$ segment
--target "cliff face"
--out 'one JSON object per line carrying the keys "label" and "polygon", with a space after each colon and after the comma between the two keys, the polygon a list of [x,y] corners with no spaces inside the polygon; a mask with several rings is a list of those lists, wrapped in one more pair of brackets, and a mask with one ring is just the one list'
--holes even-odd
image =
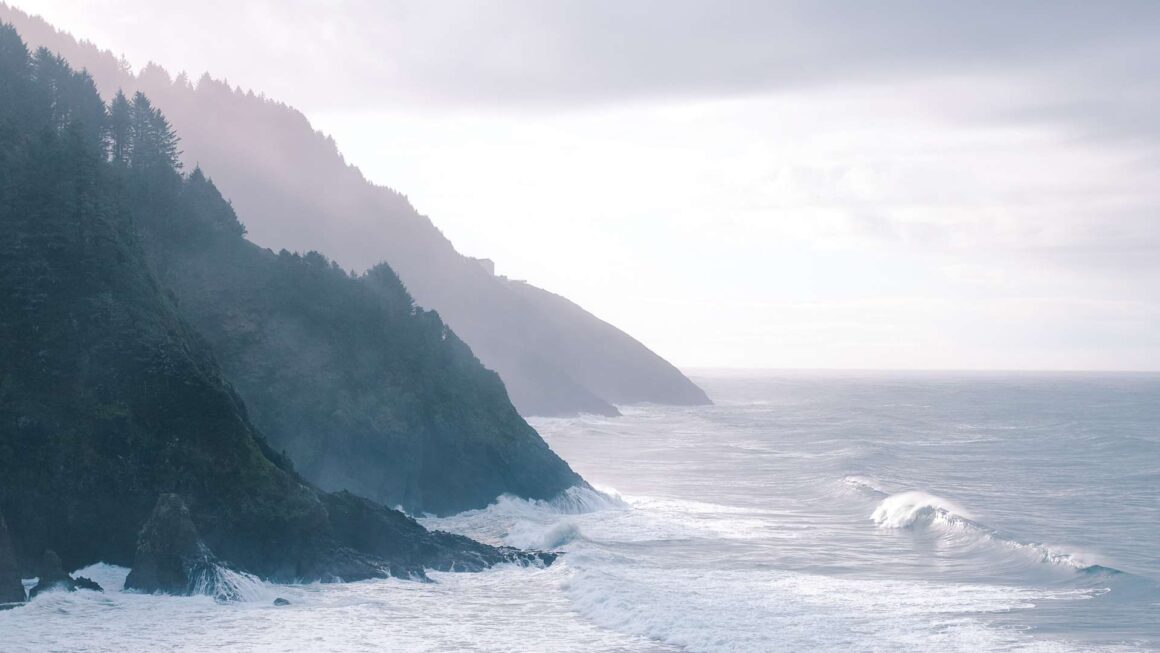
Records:
{"label": "cliff face", "polygon": [[200,170],[195,170],[166,202],[168,210],[137,215],[146,252],[164,287],[173,291],[182,312],[214,350],[226,374],[248,405],[251,418],[276,449],[286,452],[301,474],[326,489],[344,489],[417,513],[445,514],[485,506],[501,494],[546,499],[583,482],[514,410],[499,378],[483,366],[435,313],[418,309],[392,269],[382,264],[363,276],[353,277],[319,255],[274,254],[244,240],[234,211]]}
{"label": "cliff face", "polygon": [[553,415],[586,412],[616,414],[615,404],[642,402],[685,404],[709,403],[704,393],[670,364],[621,331],[551,293],[493,276],[476,261],[462,256],[434,225],[397,192],[368,183],[357,168],[347,165],[330,139],[315,131],[299,111],[205,77],[194,86],[184,79],[173,80],[158,67],[148,67],[137,76],[127,72],[111,54],[57,32],[41,21],[0,4],[0,19],[12,21],[32,43],[44,44],[90,72],[106,97],[118,88],[144,90],[163,109],[183,136],[184,159],[211,169],[223,193],[245,219],[252,241],[267,247],[297,251],[323,250],[347,268],[364,269],[388,261],[420,305],[437,310],[488,367],[499,372],[516,407],[525,415]]}
{"label": "cliff face", "polygon": [[176,296],[162,287],[147,263],[136,222],[144,217],[184,230],[193,211],[183,190],[188,183],[172,169],[167,124],[143,97],[134,99],[131,130],[118,131],[125,116],[114,111],[108,120],[92,81],[46,51],[31,57],[14,29],[0,24],[0,504],[18,561],[26,568],[48,548],[57,551],[67,569],[98,561],[127,565],[133,561],[139,532],[162,493],[181,496],[204,543],[217,557],[242,570],[281,581],[423,574],[424,567],[469,569],[524,556],[447,534],[431,533],[403,514],[347,493],[327,494],[301,478],[261,437],[206,346],[178,313]]}

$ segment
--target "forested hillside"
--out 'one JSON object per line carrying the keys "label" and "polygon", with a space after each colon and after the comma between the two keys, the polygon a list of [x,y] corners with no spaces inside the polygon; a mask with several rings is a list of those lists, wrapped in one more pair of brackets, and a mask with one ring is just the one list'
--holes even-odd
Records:
{"label": "forested hillside", "polygon": [[0,19],[12,21],[30,41],[61,53],[74,65],[87,68],[107,98],[119,89],[144,91],[166,112],[183,138],[183,162],[212,170],[217,186],[242,216],[253,242],[277,250],[322,251],[347,269],[366,270],[382,262],[388,263],[420,305],[438,312],[488,368],[499,372],[516,407],[525,415],[556,415],[583,412],[617,414],[616,404],[641,403],[708,404],[706,395],[674,367],[637,340],[555,294],[489,273],[474,260],[459,254],[449,240],[398,191],[370,183],[356,167],[347,164],[331,139],[314,129],[304,115],[293,108],[204,75],[195,82],[150,64],[136,74],[111,53],[58,32],[41,20],[0,4]]}
{"label": "forested hillside", "polygon": [[142,527],[160,497],[178,495],[209,550],[228,565],[275,580],[352,579],[389,575],[422,576],[424,568],[473,569],[522,556],[456,536],[429,532],[405,515],[349,493],[325,493],[300,477],[289,461],[270,447],[248,418],[244,403],[219,369],[212,351],[182,317],[179,297],[159,281],[146,261],[140,224],[148,219],[186,237],[204,228],[240,238],[237,224],[195,225],[197,193],[207,191],[204,176],[179,174],[177,139],[163,115],[142,95],[118,97],[106,109],[89,75],[77,72],[44,48],[31,55],[13,28],[0,24],[0,508],[19,563],[28,571],[47,548],[57,551],[68,569],[99,561],[131,565]]}

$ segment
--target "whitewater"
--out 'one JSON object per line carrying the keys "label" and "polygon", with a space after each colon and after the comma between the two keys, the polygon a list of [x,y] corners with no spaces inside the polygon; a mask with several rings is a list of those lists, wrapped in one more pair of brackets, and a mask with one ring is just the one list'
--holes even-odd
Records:
{"label": "whitewater", "polygon": [[618,419],[590,416],[531,420],[550,445],[592,484],[547,503],[502,497],[486,509],[421,521],[430,528],[459,532],[490,543],[560,551],[561,559],[549,568],[504,566],[477,574],[432,573],[432,584],[391,579],[344,584],[270,585],[242,575],[228,580],[242,601],[222,602],[210,596],[160,597],[118,592],[128,569],[98,564],[78,572],[103,584],[107,592],[47,593],[26,606],[0,613],[0,651],[704,651],[1160,651],[1160,376],[1140,374],[989,374],[979,373],[717,372],[694,375],[717,404],[706,407],[631,406]]}

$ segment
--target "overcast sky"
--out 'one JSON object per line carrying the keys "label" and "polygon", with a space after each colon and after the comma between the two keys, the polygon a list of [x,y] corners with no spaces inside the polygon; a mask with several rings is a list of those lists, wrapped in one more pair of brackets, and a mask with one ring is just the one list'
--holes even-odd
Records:
{"label": "overcast sky", "polygon": [[151,60],[196,77],[202,70],[299,107],[373,180],[402,191],[467,254],[494,258],[499,272],[557,291],[628,331],[680,366],[895,368],[1160,369],[1160,2],[851,2],[527,1],[457,2],[310,1],[8,0],[141,65]]}

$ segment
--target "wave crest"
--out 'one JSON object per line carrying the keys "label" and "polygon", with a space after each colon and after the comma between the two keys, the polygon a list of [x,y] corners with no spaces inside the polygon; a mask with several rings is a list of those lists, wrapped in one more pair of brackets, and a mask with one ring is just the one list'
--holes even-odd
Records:
{"label": "wave crest", "polygon": [[575,486],[569,488],[553,499],[548,501],[539,501],[533,502],[563,514],[579,514],[610,510],[624,510],[630,507],[616,491],[607,488],[603,491],[590,487]]}
{"label": "wave crest", "polygon": [[220,602],[228,602],[235,601],[252,602],[265,601],[270,593],[265,583],[256,576],[229,568],[219,564],[210,564],[202,566],[194,572],[190,586],[192,594],[209,596]]}
{"label": "wave crest", "polygon": [[1061,567],[1086,575],[1108,575],[1121,574],[1119,570],[1097,564],[1075,552],[1065,551],[1047,544],[1021,541],[977,521],[963,508],[948,499],[920,491],[907,491],[890,495],[881,501],[870,516],[880,529],[929,529],[964,546],[993,545],[1019,555],[1027,561]]}
{"label": "wave crest", "polygon": [[891,495],[881,501],[870,517],[879,527],[895,529],[909,528],[921,523],[939,521],[947,525],[962,525],[971,521],[962,508],[950,501],[934,495],[919,491],[909,491]]}
{"label": "wave crest", "polygon": [[586,486],[578,486],[567,489],[551,500],[530,500],[508,495],[501,496],[488,507],[441,518],[427,518],[420,521],[428,527],[458,533],[493,544],[512,546],[523,549],[556,550],[584,537],[576,520],[580,515],[601,512],[630,510],[630,506],[613,491],[602,491]]}

